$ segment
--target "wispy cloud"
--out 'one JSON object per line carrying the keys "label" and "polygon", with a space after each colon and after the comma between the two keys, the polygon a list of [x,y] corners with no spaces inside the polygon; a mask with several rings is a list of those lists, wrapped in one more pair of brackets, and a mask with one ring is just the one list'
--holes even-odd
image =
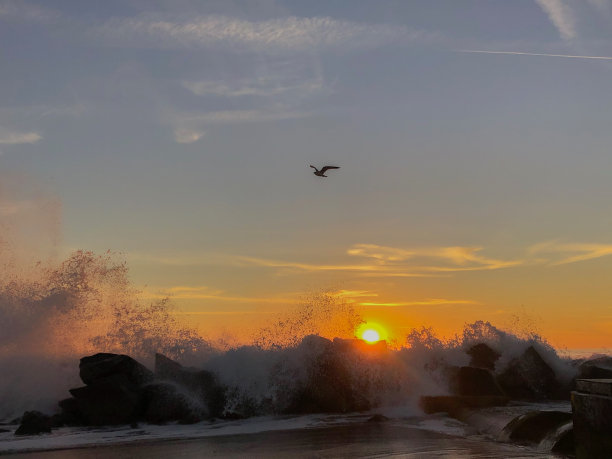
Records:
{"label": "wispy cloud", "polygon": [[194,130],[190,129],[182,128],[176,128],[174,131],[174,135],[176,143],[188,144],[193,143],[197,141],[205,135],[205,131]]}
{"label": "wispy cloud", "polygon": [[178,46],[182,47],[222,45],[237,48],[248,48],[260,50],[295,51],[310,51],[316,48],[336,47],[340,46],[353,48],[374,47],[402,40],[424,40],[432,38],[432,34],[403,26],[382,24],[366,24],[334,19],[329,17],[297,17],[293,16],[260,21],[252,21],[219,15],[182,18],[147,14],[129,18],[114,19],[98,29],[107,39],[120,40],[125,43],[155,46]]}
{"label": "wispy cloud", "polygon": [[8,130],[8,129],[0,127],[0,144],[6,145],[25,144],[33,144],[39,142],[42,138],[41,134],[34,132],[24,132]]}
{"label": "wispy cloud", "polygon": [[210,300],[237,303],[251,303],[274,304],[292,304],[297,302],[297,299],[288,297],[263,297],[241,296],[232,295],[222,290],[216,289],[206,286],[176,286],[168,288],[161,288],[157,290],[150,288],[140,294],[142,298],[151,299],[160,299],[167,298],[187,300]]}
{"label": "wispy cloud", "polygon": [[[378,263],[387,265],[392,264],[396,265],[405,262],[410,261],[413,269],[417,271],[442,272],[447,272],[473,270],[488,270],[505,268],[521,264],[523,260],[502,260],[486,257],[480,254],[482,247],[451,246],[447,247],[430,247],[407,249],[384,246],[373,244],[356,244],[346,251],[350,255],[375,259]],[[422,264],[427,261],[435,261],[435,263]]]}
{"label": "wispy cloud", "polygon": [[467,49],[463,50],[457,50],[457,52],[466,53],[494,54],[497,55],[515,55],[536,56],[577,59],[604,60],[612,60],[612,57],[606,56],[599,56],[577,55],[560,54],[540,53],[525,52],[509,51],[498,51],[476,50],[470,50]]}
{"label": "wispy cloud", "polygon": [[15,20],[19,20],[35,22],[50,22],[55,21],[62,16],[57,12],[40,6],[27,3],[23,1],[18,1],[4,0],[0,6],[0,20],[3,16]]}
{"label": "wispy cloud", "polygon": [[378,295],[377,293],[365,290],[347,290],[343,289],[335,292],[331,292],[331,297],[342,298],[347,298],[351,299],[358,298],[366,298],[377,297]]}
{"label": "wispy cloud", "polygon": [[515,266],[522,264],[523,260],[501,260],[485,257],[478,254],[483,248],[473,247],[438,247],[407,249],[389,247],[372,244],[356,244],[347,250],[347,255],[369,259],[374,263],[319,264],[277,260],[254,257],[236,257],[242,263],[264,267],[311,272],[335,271],[340,272],[355,272],[362,276],[377,277],[431,277],[463,271],[495,270]]}
{"label": "wispy cloud", "polygon": [[284,81],[278,78],[274,79],[268,78],[259,78],[252,80],[239,80],[230,82],[210,80],[183,82],[183,86],[193,93],[200,96],[211,95],[229,97],[256,96],[264,97],[279,96],[290,92],[294,97],[296,93],[301,94],[308,94],[320,92],[324,87],[321,79],[308,80],[299,82]]}
{"label": "wispy cloud", "polygon": [[203,123],[210,124],[226,124],[248,122],[277,121],[277,120],[301,118],[310,115],[307,112],[277,109],[276,110],[258,109],[252,109],[250,110],[226,110],[214,111],[203,113],[184,114],[176,115],[175,118],[178,122],[199,125]]}
{"label": "wispy cloud", "polygon": [[202,138],[205,133],[205,128],[214,125],[241,124],[242,123],[256,123],[304,118],[310,116],[311,112],[288,109],[284,109],[282,106],[269,109],[220,110],[201,113],[175,113],[169,117],[169,122],[174,128],[174,137],[176,142],[181,143],[193,143]]}
{"label": "wispy cloud", "polygon": [[585,261],[612,255],[612,244],[580,243],[565,243],[557,241],[549,241],[531,246],[529,250],[532,254],[541,254],[556,255],[555,259],[545,259],[546,263],[553,266]]}
{"label": "wispy cloud", "polygon": [[442,305],[465,304],[471,304],[469,305],[479,304],[478,302],[470,300],[458,300],[438,298],[429,298],[431,299],[418,300],[414,301],[398,302],[364,302],[358,303],[362,306],[387,307],[419,306],[433,306]]}
{"label": "wispy cloud", "polygon": [[576,21],[574,13],[571,7],[562,0],[535,0],[536,2],[548,16],[550,20],[558,31],[562,38],[566,40],[573,40],[576,36]]}

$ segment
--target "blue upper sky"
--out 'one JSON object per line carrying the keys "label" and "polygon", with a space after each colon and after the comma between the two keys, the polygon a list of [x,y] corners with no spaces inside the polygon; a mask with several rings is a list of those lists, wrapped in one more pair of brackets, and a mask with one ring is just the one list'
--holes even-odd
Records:
{"label": "blue upper sky", "polygon": [[[28,186],[55,195],[62,205],[62,248],[121,251],[130,259],[136,281],[161,288],[185,285],[248,297],[306,290],[322,284],[322,278],[278,277],[278,270],[323,271],[332,285],[356,286],[352,264],[359,244],[403,250],[444,247],[476,249],[490,258],[530,266],[544,262],[533,253],[602,258],[611,243],[612,154],[612,0],[598,0],[226,1],[131,0],[94,2],[0,0],[0,178],[20,191],[0,193],[0,217],[16,219],[18,204],[33,198]],[[376,285],[368,277],[365,288],[397,296],[445,297],[514,307],[523,299],[472,298],[477,289],[465,291],[442,279],[436,287],[397,279]],[[325,180],[313,176],[308,165],[340,164]],[[510,267],[466,257],[455,264],[477,263],[479,271]],[[380,264],[382,258],[370,253],[366,258]],[[537,305],[553,300],[543,294]]]}

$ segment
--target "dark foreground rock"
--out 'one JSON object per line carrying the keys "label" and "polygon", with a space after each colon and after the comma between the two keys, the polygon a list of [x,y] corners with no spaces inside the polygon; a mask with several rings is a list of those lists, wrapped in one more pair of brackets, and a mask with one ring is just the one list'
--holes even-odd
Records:
{"label": "dark foreground rock", "polygon": [[[161,354],[157,353],[155,357],[155,376],[157,380],[175,383],[175,390],[167,386],[160,386],[156,389],[152,389],[154,393],[158,393],[164,398],[158,403],[165,404],[174,399],[178,402],[177,412],[184,413],[184,404],[188,402],[191,404],[193,416],[199,416],[201,420],[207,417],[218,417],[222,416],[226,401],[226,388],[219,382],[214,374],[205,370],[199,370],[195,368],[185,367]],[[184,416],[176,420],[185,420]]]}
{"label": "dark foreground rock", "polygon": [[503,396],[505,395],[491,371],[484,368],[466,367],[451,367],[449,370],[449,384],[451,392],[456,395],[465,396]]}
{"label": "dark foreground rock", "polygon": [[80,376],[86,386],[69,390],[73,398],[63,400],[59,403],[61,411],[56,420],[57,425],[108,425],[131,424],[142,420],[153,423],[163,423],[175,421],[186,423],[191,423],[222,414],[225,403],[225,390],[210,372],[185,367],[160,354],[156,355],[156,370],[155,374],[129,356],[105,353],[101,353],[82,358],[80,362]]}
{"label": "dark foreground rock", "polygon": [[[364,342],[360,340],[344,340],[336,338],[333,342],[324,338],[316,336],[308,336],[301,342],[300,347],[311,347],[320,350],[307,363],[307,377],[304,383],[293,395],[287,406],[286,413],[299,414],[329,412],[342,413],[367,410],[371,408],[370,402],[358,388],[353,378],[348,364],[356,352],[360,352]],[[375,348],[373,352],[386,352],[381,349]]]}
{"label": "dark foreground rock", "polygon": [[469,365],[471,367],[476,367],[494,370],[495,368],[496,361],[500,358],[501,354],[493,349],[485,343],[478,343],[467,350],[466,352],[471,358]]}
{"label": "dark foreground rock", "polygon": [[516,418],[507,425],[502,433],[503,439],[507,439],[519,443],[540,443],[546,436],[550,432],[555,430],[560,426],[572,420],[572,414],[567,412],[555,411],[532,411]]}
{"label": "dark foreground rock", "polygon": [[183,424],[190,424],[198,422],[206,418],[208,411],[204,405],[202,400],[198,400],[175,384],[167,382],[155,382],[146,386],[145,391],[145,405],[144,420],[149,423],[158,424],[162,424],[173,421],[177,421]]}
{"label": "dark foreground rock", "polygon": [[155,379],[153,373],[144,366],[129,356],[109,353],[99,353],[91,356],[83,357],[80,361],[79,369],[82,381],[87,385],[91,385],[110,376],[122,375],[127,381],[135,386],[140,386]]}
{"label": "dark foreground rock", "polygon": [[83,387],[69,390],[76,401],[79,415],[86,425],[112,425],[130,423],[138,419],[142,408],[143,398],[142,387],[131,382],[125,375],[120,373],[96,379],[93,384]]}
{"label": "dark foreground rock", "polygon": [[34,435],[51,432],[51,418],[43,413],[36,411],[28,411],[23,414],[20,425],[14,434],[18,436],[29,435]]}
{"label": "dark foreground rock", "polygon": [[528,400],[538,400],[558,398],[559,390],[559,384],[553,370],[542,358],[533,346],[529,346],[521,356],[511,361],[503,372],[498,376],[497,381],[508,396],[513,399]]}
{"label": "dark foreground rock", "polygon": [[612,357],[608,357],[606,356],[588,360],[581,363],[579,370],[578,379],[612,379]]}

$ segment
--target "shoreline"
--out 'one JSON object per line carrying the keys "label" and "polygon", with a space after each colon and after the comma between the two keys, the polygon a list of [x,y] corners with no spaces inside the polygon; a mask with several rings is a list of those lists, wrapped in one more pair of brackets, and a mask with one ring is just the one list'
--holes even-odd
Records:
{"label": "shoreline", "polygon": [[157,458],[168,457],[180,451],[181,457],[246,457],[314,457],[368,457],[395,456],[401,454],[415,455],[441,453],[452,454],[456,457],[489,457],[493,454],[503,457],[550,457],[550,453],[540,452],[528,447],[474,438],[455,436],[390,421],[381,423],[365,422],[356,422],[339,425],[318,426],[247,433],[231,433],[199,437],[158,438],[102,444],[80,445],[59,449],[26,450],[0,453],[7,457],[13,456],[25,459],[43,458],[53,459],[65,457],[66,451],[70,451],[70,458],[89,459],[107,457],[125,458],[130,457]]}

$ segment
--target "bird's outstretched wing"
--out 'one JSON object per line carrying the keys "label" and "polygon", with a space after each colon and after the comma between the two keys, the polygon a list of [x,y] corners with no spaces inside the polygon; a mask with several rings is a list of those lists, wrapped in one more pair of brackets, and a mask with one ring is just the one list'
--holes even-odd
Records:
{"label": "bird's outstretched wing", "polygon": [[324,166],[321,170],[322,173],[325,173],[327,170],[332,169],[338,169],[341,167],[335,166]]}
{"label": "bird's outstretched wing", "polygon": [[318,170],[315,166],[311,165],[310,166],[310,167],[316,170]]}

